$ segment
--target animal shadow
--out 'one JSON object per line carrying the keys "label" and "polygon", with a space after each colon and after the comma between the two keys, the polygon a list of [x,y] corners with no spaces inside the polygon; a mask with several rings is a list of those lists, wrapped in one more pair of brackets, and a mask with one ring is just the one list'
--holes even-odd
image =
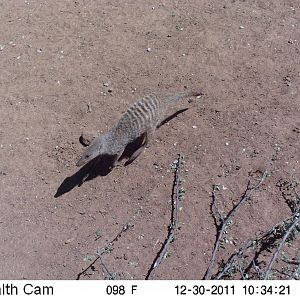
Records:
{"label": "animal shadow", "polygon": [[56,198],[72,190],[76,186],[80,187],[85,181],[89,181],[98,176],[106,176],[111,172],[113,164],[115,160],[115,156],[103,155],[104,156],[94,158],[94,159],[85,165],[75,173],[71,176],[64,179],[64,180],[58,188],[54,197]]}
{"label": "animal shadow", "polygon": [[[72,190],[76,186],[80,187],[84,182],[91,180],[99,176],[107,176],[114,168],[117,155],[102,155],[95,158],[91,161],[85,165],[79,170],[71,176],[64,179],[64,180],[58,188],[54,197],[57,198],[66,193]],[[122,155],[118,161],[122,161],[124,159],[128,159],[141,145],[144,138],[140,137],[135,140],[127,145]],[[125,166],[130,165],[133,161],[129,162],[125,162]]]}
{"label": "animal shadow", "polygon": [[157,127],[157,129],[159,128],[170,121],[178,115],[184,112],[190,108],[185,108],[183,109],[182,109],[176,112],[169,116],[160,123]]}

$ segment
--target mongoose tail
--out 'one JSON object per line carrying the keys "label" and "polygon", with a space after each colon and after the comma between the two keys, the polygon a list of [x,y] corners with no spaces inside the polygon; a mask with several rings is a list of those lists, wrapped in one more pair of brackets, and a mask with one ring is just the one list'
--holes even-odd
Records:
{"label": "mongoose tail", "polygon": [[202,94],[201,92],[195,91],[186,91],[188,92],[184,92],[176,94],[167,95],[163,98],[165,98],[165,101],[170,102],[170,105],[172,102],[176,102],[184,98],[193,97],[201,96]]}

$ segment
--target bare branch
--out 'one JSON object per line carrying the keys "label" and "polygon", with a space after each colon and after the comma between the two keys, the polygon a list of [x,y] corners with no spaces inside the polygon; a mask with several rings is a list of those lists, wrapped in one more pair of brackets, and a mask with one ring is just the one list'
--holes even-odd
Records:
{"label": "bare branch", "polygon": [[288,278],[290,279],[299,279],[300,277],[300,262],[299,264],[295,270],[291,277]]}
{"label": "bare branch", "polygon": [[267,268],[265,275],[264,280],[268,280],[274,263],[276,259],[287,239],[294,229],[300,220],[299,215],[299,213],[297,213],[296,215],[295,213],[295,218],[293,222],[289,228],[286,232],[282,240],[274,254]]}
{"label": "bare branch", "polygon": [[103,261],[102,256],[102,254],[97,252],[98,257],[100,260],[101,265],[106,273],[105,279],[106,278],[110,280],[115,280],[117,275],[116,273],[112,272],[109,271],[107,267]]}
{"label": "bare branch", "polygon": [[[268,175],[268,172],[264,172],[261,177],[259,181],[254,187],[250,188],[250,180],[248,183],[246,190],[240,200],[232,209],[227,215],[221,222],[220,226],[220,230],[218,227],[218,231],[217,236],[212,255],[210,262],[204,277],[205,280],[209,279],[210,275],[216,259],[216,255],[219,249],[221,241],[222,241],[223,235],[227,227],[229,222],[234,216],[237,211],[245,201],[249,199],[253,192],[259,188],[259,187]],[[214,196],[214,191],[213,194]]]}
{"label": "bare branch", "polygon": [[168,234],[166,239],[157,255],[150,268],[146,277],[146,279],[154,279],[156,271],[159,266],[165,257],[167,253],[168,248],[170,244],[174,239],[175,233],[178,228],[179,220],[179,208],[180,192],[180,188],[179,188],[181,181],[180,182],[181,169],[183,162],[183,156],[179,153],[178,158],[176,165],[174,178],[172,190],[172,204],[171,223],[169,227]]}

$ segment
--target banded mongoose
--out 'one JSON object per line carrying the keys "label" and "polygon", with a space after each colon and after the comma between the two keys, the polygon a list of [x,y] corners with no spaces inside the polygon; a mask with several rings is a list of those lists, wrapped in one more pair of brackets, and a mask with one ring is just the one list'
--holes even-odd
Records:
{"label": "banded mongoose", "polygon": [[157,127],[168,117],[173,114],[170,113],[172,106],[175,106],[175,102],[186,97],[198,96],[200,93],[189,92],[191,93],[183,93],[176,95],[160,97],[153,94],[146,96],[129,106],[128,110],[123,115],[117,124],[105,133],[97,137],[95,137],[76,164],[79,167],[86,164],[98,156],[104,155],[113,156],[112,168],[115,164],[121,157],[127,145],[139,139],[140,143],[139,148],[127,159],[126,165],[136,159],[147,145]]}

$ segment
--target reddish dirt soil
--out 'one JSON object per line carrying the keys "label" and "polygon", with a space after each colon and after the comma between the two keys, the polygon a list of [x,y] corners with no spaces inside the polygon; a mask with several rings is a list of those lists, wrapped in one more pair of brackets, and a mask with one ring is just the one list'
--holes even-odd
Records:
{"label": "reddish dirt soil", "polygon": [[[278,189],[279,180],[300,179],[300,122],[299,87],[300,41],[299,18],[300,8],[298,0],[208,1],[123,1],[57,1],[16,0],[0,2],[0,93],[0,279],[73,279],[90,264],[97,250],[105,246],[127,225],[109,253],[102,255],[103,264],[120,279],[144,279],[167,234],[171,212],[171,194],[173,178],[170,166],[180,152],[185,158],[183,177],[186,193],[179,216],[181,227],[169,249],[169,254],[156,272],[156,279],[202,279],[207,267],[216,236],[216,230],[210,210],[212,188],[215,183],[225,188],[218,198],[220,209],[228,211],[245,190],[251,173],[268,170],[271,174],[249,202],[239,210],[227,237],[239,243],[270,227],[292,213]],[[84,149],[77,139],[82,132],[102,133],[113,125],[131,103],[150,92],[163,93],[183,92],[185,88],[200,90],[203,95],[187,110],[160,128],[150,146],[129,166],[116,168],[106,176],[99,176],[78,186],[74,184],[64,185],[78,170],[75,164]],[[98,260],[81,279],[103,279],[108,276]],[[234,245],[229,244],[224,248],[227,254],[235,250]],[[299,243],[294,246],[294,255],[299,255]]]}

